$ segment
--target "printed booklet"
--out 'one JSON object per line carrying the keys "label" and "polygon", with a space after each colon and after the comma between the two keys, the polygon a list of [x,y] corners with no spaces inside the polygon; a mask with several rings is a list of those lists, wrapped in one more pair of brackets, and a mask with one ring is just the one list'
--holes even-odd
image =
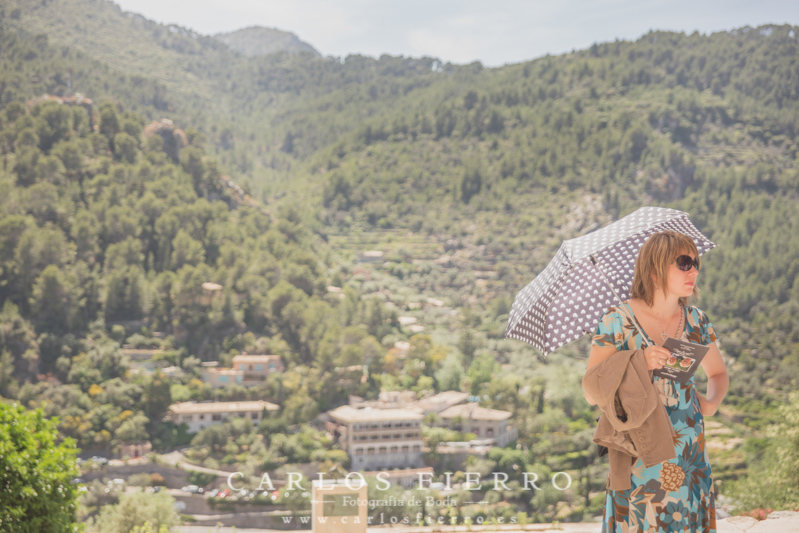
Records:
{"label": "printed booklet", "polygon": [[670,351],[671,355],[662,368],[653,371],[653,375],[678,381],[682,383],[687,382],[697,369],[701,361],[710,347],[669,337],[662,346]]}

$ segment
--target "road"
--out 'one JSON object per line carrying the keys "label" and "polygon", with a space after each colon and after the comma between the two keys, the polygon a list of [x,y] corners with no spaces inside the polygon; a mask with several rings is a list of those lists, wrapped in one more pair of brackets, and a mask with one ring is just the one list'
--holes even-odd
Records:
{"label": "road", "polygon": [[158,455],[158,462],[186,470],[212,474],[225,477],[229,476],[232,472],[221,470],[208,468],[193,464],[187,461],[181,450],[176,450],[166,454]]}

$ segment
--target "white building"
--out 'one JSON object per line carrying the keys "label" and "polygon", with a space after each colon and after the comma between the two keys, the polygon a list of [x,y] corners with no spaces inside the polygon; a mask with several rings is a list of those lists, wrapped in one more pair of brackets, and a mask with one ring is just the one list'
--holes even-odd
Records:
{"label": "white building", "polygon": [[195,433],[212,425],[217,425],[236,417],[247,418],[257,425],[268,413],[278,411],[280,406],[264,401],[242,401],[240,402],[182,402],[171,405],[169,409],[172,420],[178,425],[184,423],[188,426],[187,433]]}
{"label": "white building", "polygon": [[229,368],[207,367],[202,367],[202,376],[203,382],[207,383],[213,388],[222,388],[234,384],[243,384],[244,372],[242,371]]}
{"label": "white building", "polygon": [[414,404],[414,408],[418,410],[425,415],[432,413],[440,413],[450,407],[466,402],[469,398],[469,394],[464,392],[450,390],[419,400]]}
{"label": "white building", "polygon": [[476,403],[471,402],[463,404],[454,405],[442,411],[438,415],[442,421],[442,425],[460,432],[474,433],[478,441],[483,440],[496,446],[503,447],[518,438],[517,428],[509,425],[508,420],[512,416],[512,412],[481,407]]}
{"label": "white building", "polygon": [[350,407],[362,409],[368,407],[376,409],[403,408],[408,408],[413,406],[416,399],[416,393],[412,391],[388,391],[381,389],[377,400],[365,400],[359,396],[349,395],[349,403]]}
{"label": "white building", "polygon": [[264,384],[269,374],[284,371],[284,366],[279,355],[250,355],[244,354],[233,357],[232,368],[218,367],[216,362],[202,363],[202,380],[215,388],[225,387],[234,384],[245,386],[255,386]]}
{"label": "white building", "polygon": [[330,431],[339,436],[339,440],[350,457],[352,470],[385,470],[395,468],[420,468],[423,464],[421,426],[423,414],[406,409],[374,409],[370,408],[358,409],[348,406],[342,406],[326,414],[333,420],[329,427]]}
{"label": "white building", "polygon": [[265,382],[268,375],[275,372],[284,372],[284,366],[279,355],[255,355],[241,354],[234,357],[232,363],[232,369],[243,372],[242,385],[252,385],[261,384]]}

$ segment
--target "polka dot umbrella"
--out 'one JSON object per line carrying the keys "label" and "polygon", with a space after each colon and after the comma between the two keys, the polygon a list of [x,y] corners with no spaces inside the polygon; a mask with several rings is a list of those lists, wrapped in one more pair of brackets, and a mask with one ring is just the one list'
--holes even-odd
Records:
{"label": "polka dot umbrella", "polygon": [[582,236],[564,241],[555,256],[544,270],[517,294],[511,309],[505,337],[523,340],[538,348],[546,355],[565,344],[595,330],[599,320],[608,308],[622,302],[620,294],[629,295],[638,251],[651,234],[668,230],[688,235],[696,244],[700,255],[716,246],[697,230],[684,212],[672,209],[655,207],[644,207],[607,226]]}

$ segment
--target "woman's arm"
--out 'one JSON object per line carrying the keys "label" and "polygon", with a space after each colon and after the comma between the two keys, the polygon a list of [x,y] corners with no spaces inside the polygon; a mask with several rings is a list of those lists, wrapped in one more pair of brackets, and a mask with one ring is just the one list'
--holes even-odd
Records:
{"label": "woman's arm", "polygon": [[[617,351],[615,346],[602,346],[592,345],[587,364],[587,370],[607,359]],[[596,402],[584,390],[584,396],[590,405],[596,405]]]}
{"label": "woman's arm", "polygon": [[716,342],[711,344],[708,352],[702,361],[701,366],[708,377],[707,395],[706,397],[697,392],[697,397],[702,414],[706,416],[711,416],[716,413],[729,387],[729,377],[726,368]]}
{"label": "woman's arm", "polygon": [[587,364],[587,370],[607,359],[617,351],[616,346],[604,346],[592,345]]}

